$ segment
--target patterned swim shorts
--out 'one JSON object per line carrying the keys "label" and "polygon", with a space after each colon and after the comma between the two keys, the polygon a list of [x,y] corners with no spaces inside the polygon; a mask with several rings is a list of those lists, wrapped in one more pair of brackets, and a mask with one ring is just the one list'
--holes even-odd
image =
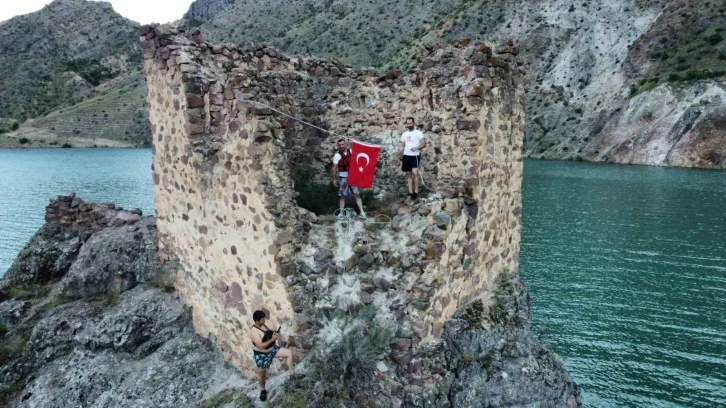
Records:
{"label": "patterned swim shorts", "polygon": [[339,182],[338,186],[339,190],[338,192],[339,196],[344,197],[348,197],[350,192],[352,191],[355,195],[359,194],[359,188],[357,187],[348,185],[347,178],[348,177],[339,177]]}
{"label": "patterned swim shorts", "polygon": [[257,366],[261,369],[265,369],[269,367],[274,359],[275,356],[280,349],[279,345],[275,345],[272,350],[268,353],[263,353],[255,351],[254,354],[254,358]]}

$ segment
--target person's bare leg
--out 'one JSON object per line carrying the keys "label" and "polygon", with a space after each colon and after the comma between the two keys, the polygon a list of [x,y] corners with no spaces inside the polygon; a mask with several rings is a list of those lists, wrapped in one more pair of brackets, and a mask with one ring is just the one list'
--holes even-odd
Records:
{"label": "person's bare leg", "polygon": [[365,214],[363,207],[362,200],[359,194],[356,194],[354,195],[356,203],[360,211],[360,214]]}
{"label": "person's bare leg", "polygon": [[266,370],[262,369],[263,370],[259,370],[259,383],[261,388],[261,392],[263,390],[265,390],[266,382]]}
{"label": "person's bare leg", "polygon": [[413,193],[413,183],[412,172],[406,172],[406,177],[407,181],[408,189],[409,194]]}
{"label": "person's bare leg", "polygon": [[291,350],[286,348],[282,348],[277,352],[276,357],[281,358],[285,358],[287,364],[288,370],[292,370],[293,368],[293,354]]}
{"label": "person's bare leg", "polygon": [[339,209],[341,210],[340,213],[342,215],[344,215],[343,212],[345,205],[345,197],[341,196],[340,195],[339,202]]}
{"label": "person's bare leg", "polygon": [[420,177],[418,169],[413,169],[412,173],[415,185],[414,193],[417,194],[419,194],[420,190]]}

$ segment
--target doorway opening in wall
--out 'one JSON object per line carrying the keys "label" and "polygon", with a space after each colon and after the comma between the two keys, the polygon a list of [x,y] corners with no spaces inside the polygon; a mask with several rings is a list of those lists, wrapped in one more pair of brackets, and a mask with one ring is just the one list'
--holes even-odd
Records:
{"label": "doorway opening in wall", "polygon": [[[291,168],[291,174],[296,194],[295,198],[297,205],[318,215],[332,215],[338,207],[338,197],[337,189],[332,185],[329,175],[329,169],[322,169],[308,165],[298,165]],[[366,212],[373,214],[380,208],[380,203],[376,200],[372,190],[361,190],[360,195]],[[358,212],[352,196],[347,199],[346,207],[354,208]]]}

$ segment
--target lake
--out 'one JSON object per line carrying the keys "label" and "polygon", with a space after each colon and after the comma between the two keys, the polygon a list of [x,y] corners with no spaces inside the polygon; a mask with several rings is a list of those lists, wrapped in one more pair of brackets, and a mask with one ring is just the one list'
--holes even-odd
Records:
{"label": "lake", "polygon": [[527,160],[525,164],[523,186],[523,219],[520,275],[525,279],[530,292],[536,330],[542,334],[541,340],[560,356],[573,377],[583,389],[586,407],[705,407],[726,406],[726,172],[570,162]]}
{"label": "lake", "polygon": [[153,192],[151,172],[152,149],[0,149],[0,275],[4,274],[29,239],[44,222],[45,208],[51,198],[74,192],[84,200],[99,202],[112,202],[127,209],[140,208],[146,214],[153,213]]}
{"label": "lake", "polygon": [[[711,407],[726,404],[726,187],[726,172],[533,160],[526,160],[523,185],[523,222],[520,272],[530,290],[535,329],[543,343],[556,352],[582,389],[586,407]],[[125,208],[141,208],[146,214],[153,211],[150,149],[51,149],[47,150],[0,150],[0,274],[4,272],[33,233],[42,225],[48,198],[74,191],[85,200],[114,203]]]}

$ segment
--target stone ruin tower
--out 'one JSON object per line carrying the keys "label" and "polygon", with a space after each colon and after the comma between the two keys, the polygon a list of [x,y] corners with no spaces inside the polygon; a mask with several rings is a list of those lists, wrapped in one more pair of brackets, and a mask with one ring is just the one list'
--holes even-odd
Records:
{"label": "stone ruin tower", "polygon": [[[405,366],[412,360],[411,349],[440,341],[445,323],[460,309],[475,300],[490,308],[496,281],[518,269],[521,218],[522,140],[524,128],[524,68],[511,41],[497,48],[487,43],[464,40],[424,49],[419,64],[408,72],[353,70],[339,61],[287,56],[267,47],[248,48],[206,44],[198,30],[187,34],[166,26],[148,26],[141,29],[154,145],[153,176],[161,251],[180,265],[175,284],[184,302],[193,308],[195,330],[215,343],[226,358],[248,373],[253,367],[249,337],[252,313],[259,308],[270,312],[273,326],[284,324],[290,346],[303,355],[321,336],[321,311],[352,312],[367,304],[375,305],[381,317],[399,327],[392,347],[391,362]],[[390,216],[392,222],[352,222],[343,227],[328,214],[314,214],[297,206],[292,178],[295,166],[313,167],[324,182],[337,137],[277,114],[269,106],[347,137],[383,146],[373,193],[386,203],[378,212]],[[429,145],[422,159],[429,198],[413,207],[395,200],[404,176],[392,160],[407,115],[417,118]]]}

